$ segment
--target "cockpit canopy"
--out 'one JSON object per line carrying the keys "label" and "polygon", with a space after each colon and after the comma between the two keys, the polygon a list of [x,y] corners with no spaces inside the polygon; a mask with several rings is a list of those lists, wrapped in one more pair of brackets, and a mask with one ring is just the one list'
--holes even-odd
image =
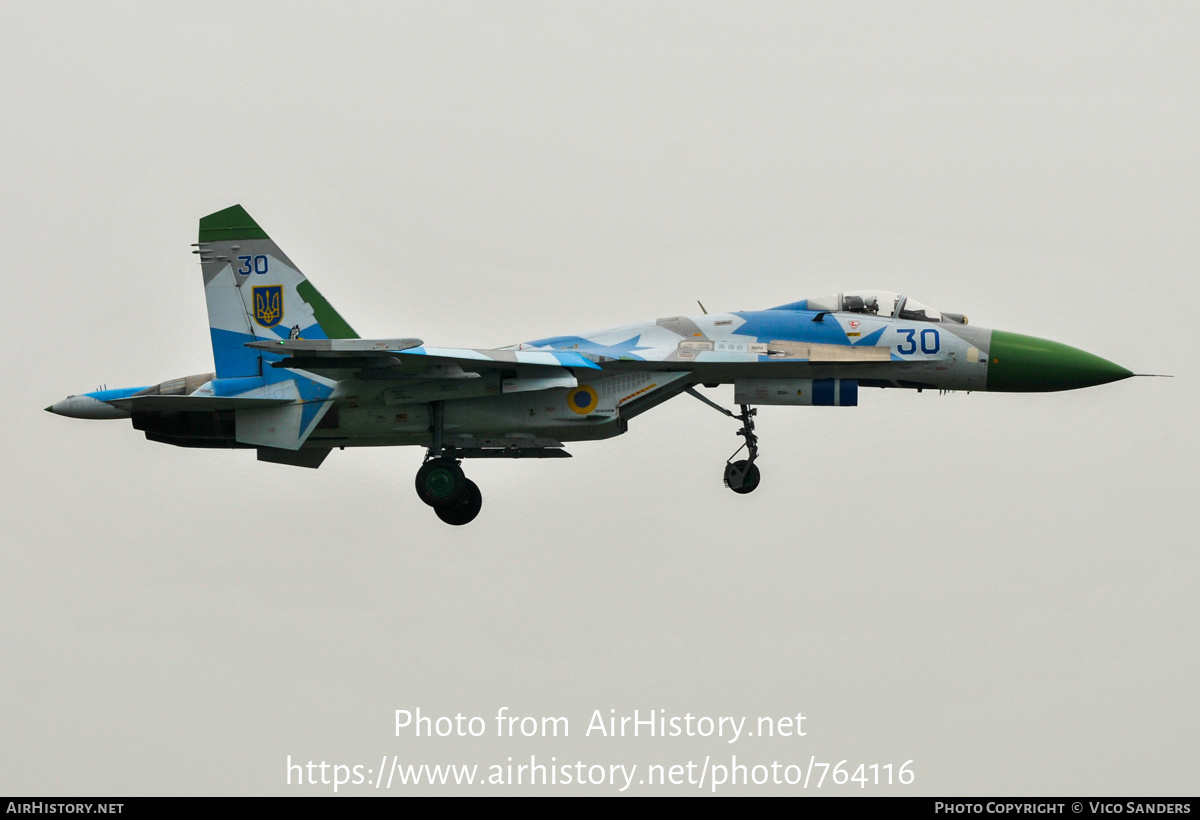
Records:
{"label": "cockpit canopy", "polygon": [[966,317],[959,314],[942,313],[906,296],[886,291],[861,290],[841,293],[829,296],[808,299],[806,306],[808,310],[867,314],[887,318],[896,317],[901,319],[918,321],[967,323]]}

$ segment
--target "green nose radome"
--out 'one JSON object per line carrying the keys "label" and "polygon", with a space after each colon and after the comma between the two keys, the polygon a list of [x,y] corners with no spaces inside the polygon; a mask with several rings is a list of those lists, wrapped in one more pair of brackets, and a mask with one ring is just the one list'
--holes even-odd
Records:
{"label": "green nose radome", "polygon": [[1108,383],[1134,376],[1131,371],[1107,360],[1073,347],[1043,339],[1000,331],[992,331],[987,376],[987,390],[1003,392],[1044,392],[1076,389]]}

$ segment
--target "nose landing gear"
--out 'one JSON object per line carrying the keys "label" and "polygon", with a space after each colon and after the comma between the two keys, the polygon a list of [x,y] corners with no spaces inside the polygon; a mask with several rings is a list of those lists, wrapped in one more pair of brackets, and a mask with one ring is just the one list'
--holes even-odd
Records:
{"label": "nose landing gear", "polygon": [[[737,434],[745,439],[744,443],[727,461],[724,473],[724,484],[737,494],[748,494],[758,487],[760,480],[760,472],[755,463],[758,453],[757,436],[754,432],[754,420],[757,410],[747,405],[740,405],[741,414],[729,414],[743,422],[743,427],[738,430]],[[734,462],[733,460],[743,449],[747,450],[748,458]]]}
{"label": "nose landing gear", "polygon": [[[744,437],[744,442],[727,461],[724,471],[724,484],[737,494],[747,494],[753,491],[759,486],[761,478],[759,469],[755,463],[758,455],[758,438],[754,431],[754,418],[758,410],[748,405],[739,405],[741,413],[737,414],[713,402],[691,387],[687,387],[686,392],[725,415],[741,421],[743,426],[737,431],[737,435]],[[747,452],[748,458],[735,461],[733,460],[744,448]]]}

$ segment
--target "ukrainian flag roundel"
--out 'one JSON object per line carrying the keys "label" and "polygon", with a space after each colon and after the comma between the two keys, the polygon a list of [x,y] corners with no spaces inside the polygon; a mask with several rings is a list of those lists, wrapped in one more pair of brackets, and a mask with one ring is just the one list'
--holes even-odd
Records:
{"label": "ukrainian flag roundel", "polygon": [[255,320],[259,325],[269,328],[279,324],[283,316],[283,289],[281,285],[253,286],[253,315]]}
{"label": "ukrainian flag roundel", "polygon": [[594,389],[587,385],[581,385],[568,392],[567,403],[572,411],[581,415],[586,415],[595,410],[598,403],[598,395]]}

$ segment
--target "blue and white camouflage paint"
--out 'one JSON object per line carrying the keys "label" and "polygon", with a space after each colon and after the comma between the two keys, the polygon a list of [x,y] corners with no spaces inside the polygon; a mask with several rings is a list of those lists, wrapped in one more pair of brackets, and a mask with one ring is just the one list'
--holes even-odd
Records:
{"label": "blue and white camouflage paint", "polygon": [[694,387],[732,384],[738,405],[856,406],[861,388],[984,391],[1039,391],[1073,389],[1128,378],[1132,372],[1096,356],[1055,342],[972,326],[963,315],[939,312],[905,295],[882,291],[852,291],[792,302],[764,310],[668,317],[486,350],[427,346],[415,338],[362,340],[240,205],[202,217],[195,252],[200,260],[214,359],[214,372],[153,385],[72,395],[45,409],[60,415],[94,419],[128,418],[152,440],[188,447],[255,448],[260,460],[316,468],[334,447],[406,445],[428,447],[432,457],[564,457],[564,442],[609,438],[625,432],[630,419]]}

